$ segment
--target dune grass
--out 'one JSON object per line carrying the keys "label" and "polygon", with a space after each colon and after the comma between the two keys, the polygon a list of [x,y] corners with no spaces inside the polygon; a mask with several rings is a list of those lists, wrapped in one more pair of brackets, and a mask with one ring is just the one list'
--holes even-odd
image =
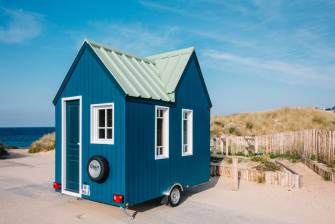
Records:
{"label": "dune grass", "polygon": [[29,150],[29,153],[34,153],[46,151],[54,150],[55,146],[55,133],[51,133],[45,135],[38,140],[32,143],[32,144]]}
{"label": "dune grass", "polygon": [[297,131],[307,129],[314,129],[335,130],[335,113],[309,108],[283,108],[274,110],[262,112],[248,113],[237,114],[225,116],[214,116],[211,120],[211,136],[215,135],[228,134],[240,136],[248,136],[268,134],[289,131]]}

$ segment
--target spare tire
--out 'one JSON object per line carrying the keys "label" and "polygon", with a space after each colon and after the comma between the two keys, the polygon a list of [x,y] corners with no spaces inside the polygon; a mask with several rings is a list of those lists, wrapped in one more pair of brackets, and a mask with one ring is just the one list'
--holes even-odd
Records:
{"label": "spare tire", "polygon": [[92,181],[99,183],[103,183],[107,178],[109,174],[109,167],[108,162],[104,157],[95,155],[97,156],[92,156],[89,160],[87,166],[87,171],[88,175]]}

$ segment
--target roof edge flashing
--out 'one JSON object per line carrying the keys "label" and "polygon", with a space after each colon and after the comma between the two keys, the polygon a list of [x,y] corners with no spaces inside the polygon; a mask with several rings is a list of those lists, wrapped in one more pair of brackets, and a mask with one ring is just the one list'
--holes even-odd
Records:
{"label": "roof edge flashing", "polygon": [[186,48],[172,51],[162,53],[149,56],[148,56],[145,58],[153,61],[166,58],[178,56],[186,54],[190,54],[191,55],[195,50],[195,48],[193,47],[188,47],[190,48]]}
{"label": "roof edge flashing", "polygon": [[155,64],[155,62],[147,58],[134,55],[135,54],[130,54],[115,48],[110,47],[103,44],[98,43],[87,38],[85,38],[84,41],[92,47],[103,48],[108,51],[114,51],[116,53],[127,56],[128,57],[134,58],[138,60],[143,61],[147,63],[150,63]]}

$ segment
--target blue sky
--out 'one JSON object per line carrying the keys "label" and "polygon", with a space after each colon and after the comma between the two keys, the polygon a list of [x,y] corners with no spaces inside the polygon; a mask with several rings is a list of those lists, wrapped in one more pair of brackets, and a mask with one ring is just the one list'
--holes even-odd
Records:
{"label": "blue sky", "polygon": [[187,1],[122,1],[118,3],[110,1],[36,1],[9,1],[0,0],[0,126],[54,126],[54,110],[52,101],[84,38],[86,37],[138,55],[143,56],[184,47],[194,46],[213,102],[212,114],[226,114],[265,110],[284,106],[297,107],[307,107],[316,106],[323,107],[335,105],[334,95],[335,85],[335,1],[256,0],[248,1],[201,0]]}

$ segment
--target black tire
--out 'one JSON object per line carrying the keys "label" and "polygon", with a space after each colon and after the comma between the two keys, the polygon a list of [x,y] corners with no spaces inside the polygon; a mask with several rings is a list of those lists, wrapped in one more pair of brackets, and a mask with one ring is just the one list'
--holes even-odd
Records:
{"label": "black tire", "polygon": [[178,186],[176,186],[172,188],[168,198],[169,205],[172,207],[175,207],[179,205],[181,201],[182,196],[182,192],[180,187]]}
{"label": "black tire", "polygon": [[[87,171],[88,175],[92,181],[99,183],[103,183],[107,178],[109,174],[109,166],[108,162],[104,157],[100,156],[92,156],[89,160],[87,164]],[[91,162],[94,161],[95,164],[97,161],[100,167],[100,173],[96,176],[92,176],[90,173],[90,165],[92,166]]]}

